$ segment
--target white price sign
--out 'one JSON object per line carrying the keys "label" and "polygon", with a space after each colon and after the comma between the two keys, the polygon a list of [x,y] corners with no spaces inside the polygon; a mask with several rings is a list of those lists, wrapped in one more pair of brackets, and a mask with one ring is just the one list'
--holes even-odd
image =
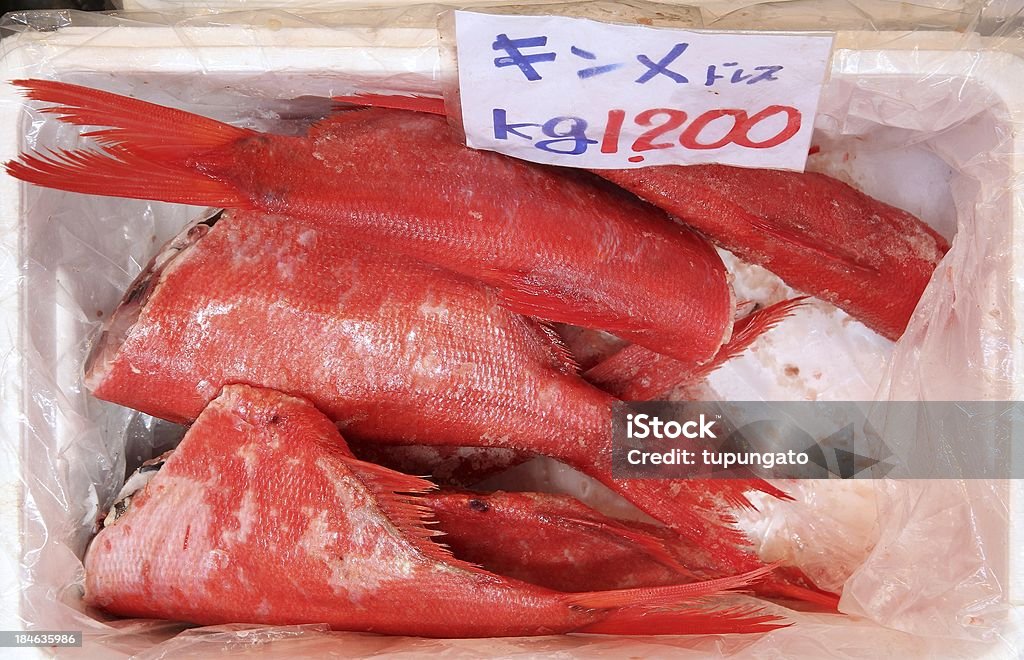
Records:
{"label": "white price sign", "polygon": [[546,164],[602,169],[713,162],[745,166],[803,170],[806,161],[818,101],[832,47],[832,36],[820,34],[709,32],[607,24],[578,18],[493,15],[459,11],[455,15],[462,117],[468,145]]}

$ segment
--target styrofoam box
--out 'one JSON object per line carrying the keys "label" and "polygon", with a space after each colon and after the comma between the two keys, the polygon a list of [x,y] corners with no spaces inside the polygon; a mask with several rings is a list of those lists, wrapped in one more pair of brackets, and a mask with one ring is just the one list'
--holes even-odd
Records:
{"label": "styrofoam box", "polygon": [[[349,91],[346,86],[382,86],[397,92],[437,92],[440,66],[435,30],[414,28],[228,27],[66,27],[50,33],[26,31],[4,39],[0,81],[42,70],[53,77],[122,91],[147,84],[196,100],[204,97],[223,106],[225,89],[273,99],[284,89],[302,89],[304,94],[324,97]],[[59,300],[67,289],[79,286],[82,277],[100,277],[83,254],[73,263],[54,263],[47,240],[56,226],[68,231],[85,222],[90,208],[84,198],[30,188],[3,174],[0,183],[0,383],[3,395],[0,431],[5,448],[0,458],[0,630],[18,630],[26,619],[38,630],[53,627],[25,610],[22,595],[27,588],[48,589],[57,599],[69,575],[52,575],[53,584],[24,584],[21,562],[32,525],[25,510],[25,484],[34,479],[29,471],[43,462],[41,455],[75,457],[76,416],[86,419],[98,409],[81,390],[79,372],[64,368],[59,356],[84,349],[86,324]],[[1016,191],[1003,208],[1013,264],[1024,264],[1024,201],[1020,197],[1024,172],[1024,137],[1017,132],[1024,105],[1024,62],[1012,53],[986,49],[983,40],[955,33],[838,33],[831,77],[864,85],[858,102],[869,103],[872,84],[947,75],[964,76],[964,88],[982,89],[998,98],[1005,111],[993,116],[997,131],[1009,138],[1005,188]],[[1011,523],[998,544],[1007,561],[999,572],[1012,602],[1024,602],[1024,487],[1009,481],[1005,486]],[[0,86],[0,162],[14,158],[25,144],[25,132],[36,129],[12,85]],[[138,268],[157,245],[189,219],[190,210],[161,205],[155,218],[149,216],[150,240],[125,242],[125,263]],[[31,360],[52,360],[52,380],[59,388],[63,412],[48,420],[30,401],[33,384],[24,381]],[[1024,347],[1007,337],[1013,377],[1002,397],[1020,399],[1024,393]],[[1010,315],[1015,319],[1024,318],[1021,308],[1023,278],[1003,272],[1013,283]],[[116,301],[117,288],[108,284],[95,304],[109,310]],[[95,513],[75,500],[89,493],[63,493],[76,515]],[[884,644],[883,629],[869,627],[857,629]],[[34,422],[44,435],[26,441],[26,428]],[[100,230],[104,223],[99,218],[76,231]],[[50,264],[27,274],[25,264]],[[84,518],[74,516],[66,525],[79,525]],[[1017,335],[1019,321],[1006,325]]]}

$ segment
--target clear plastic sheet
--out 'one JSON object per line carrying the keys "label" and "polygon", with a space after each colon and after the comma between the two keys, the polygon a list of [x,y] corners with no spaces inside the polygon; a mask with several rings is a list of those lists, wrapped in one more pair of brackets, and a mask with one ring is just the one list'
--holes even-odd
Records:
{"label": "clear plastic sheet", "polygon": [[[226,626],[185,630],[179,623],[113,620],[81,605],[82,556],[97,517],[110,503],[129,469],[174,444],[181,430],[91,398],[80,383],[89,337],[157,247],[203,210],[181,206],[80,196],[25,186],[0,177],[0,301],[3,311],[0,376],[6,415],[2,419],[3,570],[0,583],[4,627],[86,631],[86,647],[62,651],[71,657],[207,657],[221,653],[258,653],[263,657],[340,655],[348,657],[492,656],[643,657],[1015,657],[1021,621],[1007,601],[1020,598],[1020,487],[1007,482],[807,482],[782,484],[797,496],[797,503],[760,502],[760,512],[741,519],[767,559],[785,558],[831,587],[843,586],[842,617],[785,611],[795,625],[763,636],[624,639],[593,636],[497,640],[424,640],[329,632],[317,626],[284,627]],[[684,26],[773,29],[839,28],[830,81],[824,90],[814,143],[821,148],[808,165],[849,181],[876,197],[916,213],[954,240],[902,341],[893,345],[824,303],[811,305],[709,379],[696,396],[741,399],[1019,399],[1021,395],[1020,269],[1024,255],[1024,149],[1021,145],[1024,95],[1017,87],[1024,70],[1014,18],[993,18],[972,5],[945,3],[800,2],[748,6],[724,3],[656,9]],[[109,16],[64,12],[7,15],[0,44],[4,78],[55,77],[180,107],[242,125],[294,133],[329,110],[329,96],[361,91],[440,93],[445,74],[437,48],[436,5],[396,9],[346,9],[333,4],[314,12],[252,11],[200,16],[139,14]],[[0,159],[35,145],[74,147],[80,132],[31,111],[7,84],[0,92]],[[516,484],[574,493],[604,509],[621,506],[594,484],[547,461],[517,468]],[[775,276],[727,256],[739,296],[764,303],[791,293]],[[583,10],[607,16],[608,2]],[[150,9],[166,10],[167,3],[147,0]],[[637,17],[652,8],[632,2]]]}

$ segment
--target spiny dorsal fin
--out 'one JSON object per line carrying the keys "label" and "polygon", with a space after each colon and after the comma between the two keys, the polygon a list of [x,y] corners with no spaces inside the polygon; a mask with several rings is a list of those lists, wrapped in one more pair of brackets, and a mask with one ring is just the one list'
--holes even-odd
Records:
{"label": "spiny dorsal fin", "polygon": [[365,93],[358,93],[351,95],[333,97],[334,101],[362,106],[376,107],[427,113],[445,116],[446,112],[444,100],[440,98],[417,95],[393,95]]}
{"label": "spiny dorsal fin", "polygon": [[445,532],[427,527],[436,523],[431,509],[420,502],[420,496],[437,488],[434,484],[422,478],[403,474],[387,468],[353,458],[338,456],[344,463],[371,492],[382,512],[410,543],[418,551],[428,558],[451,566],[480,572],[479,566],[455,558],[448,548],[432,540]]}

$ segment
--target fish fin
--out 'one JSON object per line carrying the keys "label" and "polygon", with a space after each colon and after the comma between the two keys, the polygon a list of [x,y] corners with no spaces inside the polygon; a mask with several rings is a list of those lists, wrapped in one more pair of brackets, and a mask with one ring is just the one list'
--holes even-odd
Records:
{"label": "fish fin", "polygon": [[578,526],[588,530],[600,532],[619,538],[633,545],[637,546],[657,562],[681,575],[696,579],[695,574],[674,557],[663,540],[639,530],[630,528],[612,519],[596,520],[567,516],[561,519],[567,524]]}
{"label": "fish fin", "polygon": [[5,166],[7,173],[16,178],[34,184],[66,191],[87,194],[158,200],[204,206],[250,208],[250,203],[233,187],[185,167],[168,163],[158,163],[130,151],[116,147],[110,147],[105,150],[62,150],[46,154],[32,153],[22,154],[19,160],[8,161]]}
{"label": "fish fin", "polygon": [[363,93],[358,93],[353,95],[335,96],[332,100],[345,103],[363,106],[386,108],[434,114],[445,116],[446,112],[444,99],[440,98],[417,95],[398,95]]}
{"label": "fish fin", "polygon": [[799,296],[778,302],[753,312],[735,322],[732,337],[712,360],[699,368],[700,372],[696,377],[703,378],[729,360],[737,356],[748,348],[761,336],[775,327],[781,322],[792,315],[799,307],[805,304],[810,296]]}
{"label": "fish fin", "polygon": [[793,625],[780,616],[766,613],[758,607],[735,607],[714,609],[705,608],[658,610],[629,609],[612,612],[602,620],[575,631],[577,633],[623,635],[666,635],[697,634],[764,633]]}
{"label": "fish fin", "polygon": [[[696,367],[635,344],[626,347],[595,365],[583,374],[583,378],[595,386],[616,397],[625,400],[644,400],[658,396],[673,388],[665,380],[673,382],[689,382],[689,375]],[[657,382],[652,381],[651,378],[657,378]]]}
{"label": "fish fin", "polygon": [[777,571],[770,582],[766,581],[759,584],[759,593],[763,596],[801,601],[817,605],[830,612],[838,612],[840,596],[820,588],[802,571],[796,567],[782,566]]}
{"label": "fish fin", "polygon": [[583,375],[587,381],[615,396],[625,400],[652,400],[677,388],[693,384],[706,377],[725,363],[745,351],[761,336],[789,316],[807,300],[807,295],[779,302],[749,314],[735,323],[731,339],[718,352],[712,360],[702,365],[685,363],[636,345],[629,346],[591,368]]}
{"label": "fish fin", "polygon": [[737,520],[731,509],[754,508],[746,494],[750,491],[762,491],[781,499],[793,499],[761,478],[744,479],[650,479],[610,480],[607,484],[654,518],[668,526],[696,549],[700,550],[712,559],[716,573],[733,573],[763,566],[763,562],[752,552],[750,539],[735,525]]}
{"label": "fish fin", "polygon": [[41,109],[46,113],[58,115],[63,122],[78,125],[107,127],[83,134],[107,146],[118,145],[130,146],[133,151],[181,161],[200,152],[220,147],[256,133],[188,112],[112,93],[63,82],[33,79],[29,80],[15,80],[14,84],[24,89],[29,99],[58,105]]}
{"label": "fish fin", "polygon": [[777,568],[777,564],[768,564],[743,573],[699,582],[663,586],[589,592],[561,595],[562,600],[570,605],[591,609],[612,609],[636,607],[649,607],[677,605],[687,602],[695,602],[712,595],[743,590],[764,578]]}
{"label": "fish fin", "polygon": [[480,570],[478,566],[455,558],[447,547],[432,539],[443,534],[441,530],[427,527],[437,523],[429,506],[423,504],[420,498],[424,494],[437,489],[436,485],[422,478],[404,474],[381,466],[345,456],[339,456],[344,463],[369,490],[374,494],[377,504],[387,518],[418,551],[429,559],[465,569]]}
{"label": "fish fin", "polygon": [[758,477],[752,477],[741,479],[727,479],[721,480],[733,484],[733,488],[724,495],[724,499],[732,506],[745,509],[756,510],[756,508],[744,494],[753,491],[761,492],[783,501],[794,501],[793,497],[781,489]]}
{"label": "fish fin", "polygon": [[575,375],[580,373],[580,367],[575,357],[562,338],[550,323],[529,317],[521,316],[524,322],[534,328],[545,344],[550,350],[556,368],[562,373],[568,375]]}
{"label": "fish fin", "polygon": [[[752,227],[779,240],[811,252],[828,261],[835,262],[848,269],[870,275],[876,276],[881,273],[876,267],[865,263],[858,255],[846,252],[837,246],[826,247],[795,231],[782,227],[760,216],[750,213],[745,213]],[[771,264],[765,266],[771,271]]]}
{"label": "fish fin", "polygon": [[613,334],[635,330],[628,321],[616,315],[582,307],[568,302],[573,300],[573,296],[531,281],[523,274],[496,273],[488,277],[484,280],[497,290],[500,302],[507,310],[546,321],[563,322],[590,328],[599,328]]}

